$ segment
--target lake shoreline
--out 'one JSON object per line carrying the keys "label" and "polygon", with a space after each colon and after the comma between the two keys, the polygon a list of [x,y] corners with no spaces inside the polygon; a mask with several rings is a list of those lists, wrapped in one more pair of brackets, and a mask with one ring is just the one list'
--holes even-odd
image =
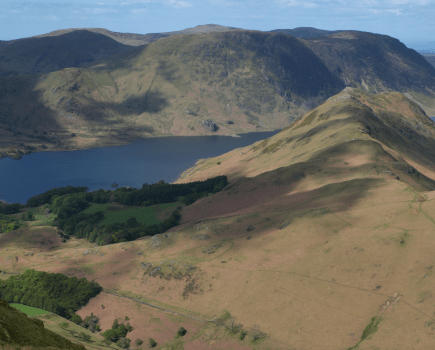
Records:
{"label": "lake shoreline", "polygon": [[154,183],[163,179],[166,183],[171,183],[177,180],[186,170],[191,168],[198,161],[221,155],[241,147],[246,147],[279,133],[280,129],[272,131],[246,133],[238,135],[211,135],[229,137],[208,137],[204,135],[184,137],[156,137],[133,139],[115,146],[113,141],[104,147],[97,147],[78,149],[74,152],[60,152],[50,149],[30,155],[23,156],[20,162],[8,158],[0,159],[0,170],[3,180],[0,186],[0,197],[4,202],[25,204],[30,197],[43,193],[50,189],[68,186],[87,186],[90,192],[100,190],[113,190],[113,184],[117,183],[121,187],[129,186],[133,188],[141,188],[144,183]]}
{"label": "lake shoreline", "polygon": [[[91,149],[96,149],[100,148],[121,146],[129,144],[135,141],[153,138],[172,137],[184,137],[181,135],[171,135],[163,134],[150,137],[136,138],[127,138],[124,140],[109,141],[107,140],[103,141],[99,144],[90,146],[84,145],[81,147],[67,148],[55,147],[33,151],[27,151],[26,153],[22,153],[21,156],[44,152],[66,152],[82,150]],[[244,133],[221,135],[196,135],[192,136],[190,135],[185,137],[206,136],[224,136],[238,138],[242,137],[241,135],[245,134],[249,134],[259,132],[272,132],[276,130],[283,130],[281,129],[266,130],[256,131],[251,131]],[[9,157],[17,161],[22,158],[15,159],[12,155],[2,152],[0,155],[0,159],[7,158]]]}

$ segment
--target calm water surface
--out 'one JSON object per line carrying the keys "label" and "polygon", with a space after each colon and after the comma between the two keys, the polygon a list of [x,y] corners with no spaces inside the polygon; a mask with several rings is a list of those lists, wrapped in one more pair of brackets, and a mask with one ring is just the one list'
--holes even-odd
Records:
{"label": "calm water surface", "polygon": [[221,136],[167,137],[152,138],[137,140],[127,145],[71,151],[55,152],[41,152],[22,156],[22,160],[14,160],[10,158],[0,159],[0,199],[10,203],[18,202],[23,204],[32,196],[42,193],[55,187],[74,186],[87,186],[91,192],[100,189],[111,190],[111,183],[117,183],[120,187],[129,186],[140,189],[144,183],[152,184],[162,179],[167,183],[175,181],[183,171],[193,166],[198,159],[214,157],[225,153],[237,148],[244,147],[277,134],[280,130],[270,132],[262,132],[242,134],[238,137]]}

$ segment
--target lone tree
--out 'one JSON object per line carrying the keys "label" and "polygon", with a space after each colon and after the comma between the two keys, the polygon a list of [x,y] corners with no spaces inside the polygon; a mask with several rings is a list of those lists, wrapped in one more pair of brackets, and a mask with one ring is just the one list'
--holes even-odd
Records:
{"label": "lone tree", "polygon": [[184,336],[187,332],[187,331],[184,327],[180,327],[177,332],[176,338],[178,338]]}
{"label": "lone tree", "polygon": [[153,338],[149,338],[149,343],[150,347],[156,347],[157,345],[157,343]]}

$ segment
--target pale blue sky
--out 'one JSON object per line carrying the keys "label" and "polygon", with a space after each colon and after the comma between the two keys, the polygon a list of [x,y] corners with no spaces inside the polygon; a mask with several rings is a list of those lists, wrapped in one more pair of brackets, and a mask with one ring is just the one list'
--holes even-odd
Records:
{"label": "pale blue sky", "polygon": [[267,1],[253,0],[89,0],[85,1],[55,0],[0,0],[0,40],[7,40],[37,35],[60,29],[71,28],[105,28],[113,31],[145,34],[178,30],[210,23],[256,30],[289,29],[300,27],[312,27],[329,30],[358,30],[388,35],[397,38],[409,46],[415,46],[409,42],[422,42],[419,48],[430,45],[423,42],[435,42],[435,0],[306,0],[271,0]]}

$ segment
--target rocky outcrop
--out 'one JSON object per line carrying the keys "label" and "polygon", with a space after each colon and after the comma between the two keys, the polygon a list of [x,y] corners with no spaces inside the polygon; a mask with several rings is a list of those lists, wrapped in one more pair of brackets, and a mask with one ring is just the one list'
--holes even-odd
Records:
{"label": "rocky outcrop", "polygon": [[210,131],[215,132],[220,128],[212,121],[213,120],[207,119],[202,122],[202,125],[210,130]]}

